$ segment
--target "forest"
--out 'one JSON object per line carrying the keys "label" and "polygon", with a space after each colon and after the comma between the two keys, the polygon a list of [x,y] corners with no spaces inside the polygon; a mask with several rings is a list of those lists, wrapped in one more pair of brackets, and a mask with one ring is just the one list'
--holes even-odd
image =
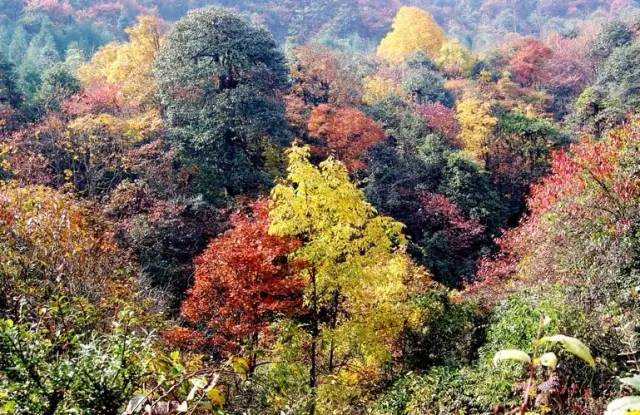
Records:
{"label": "forest", "polygon": [[640,415],[640,114],[640,0],[0,0],[0,415],[224,415]]}

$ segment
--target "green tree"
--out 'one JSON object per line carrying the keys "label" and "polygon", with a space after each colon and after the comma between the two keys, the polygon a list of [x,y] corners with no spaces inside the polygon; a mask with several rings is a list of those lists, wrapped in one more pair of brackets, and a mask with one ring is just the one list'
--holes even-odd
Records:
{"label": "green tree", "polygon": [[37,93],[37,100],[43,111],[59,111],[61,102],[80,91],[80,83],[65,63],[56,63],[48,69],[43,72],[42,77],[42,82]]}
{"label": "green tree", "polygon": [[10,107],[15,108],[19,106],[21,102],[21,95],[17,89],[14,66],[8,60],[5,54],[0,54],[0,105],[6,105]]}
{"label": "green tree", "polygon": [[9,58],[14,64],[20,62],[24,56],[29,46],[29,40],[28,35],[26,31],[22,25],[18,25],[15,29],[11,38],[9,46],[8,53]]}
{"label": "green tree", "polygon": [[271,36],[265,30],[252,27],[236,15],[223,9],[206,8],[192,11],[174,25],[167,35],[158,53],[153,71],[159,90],[158,94],[176,144],[182,151],[183,156],[194,161],[200,169],[200,184],[202,190],[213,196],[220,196],[226,193],[236,193],[261,187],[269,181],[268,175],[263,171],[265,149],[271,145],[289,143],[282,103],[278,97],[287,83],[283,56]]}

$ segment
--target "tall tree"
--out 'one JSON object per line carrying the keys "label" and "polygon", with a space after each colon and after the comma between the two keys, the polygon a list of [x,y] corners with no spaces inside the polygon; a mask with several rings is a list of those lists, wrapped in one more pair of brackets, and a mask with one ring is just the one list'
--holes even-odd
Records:
{"label": "tall tree", "polygon": [[159,91],[158,95],[172,131],[176,144],[184,156],[194,161],[200,170],[199,176],[202,190],[213,197],[259,188],[268,182],[269,176],[263,171],[265,150],[276,144],[286,144],[289,140],[280,96],[286,84],[286,72],[283,56],[273,39],[265,30],[252,27],[236,15],[224,9],[206,8],[192,11],[174,25],[167,35],[155,61],[154,72]]}
{"label": "tall tree", "polygon": [[432,57],[436,57],[445,39],[445,35],[442,29],[428,12],[416,7],[408,7],[404,6],[399,9],[392,25],[393,30],[380,42],[377,51],[379,57],[391,63],[400,63],[409,56],[416,52],[423,52]]}
{"label": "tall tree", "polygon": [[293,254],[293,258],[304,261],[307,265],[302,274],[306,281],[305,302],[308,308],[309,358],[309,385],[312,397],[310,413],[328,413],[333,404],[327,388],[317,389],[329,377],[345,387],[359,375],[352,368],[362,367],[362,373],[372,373],[364,368],[376,368],[390,359],[394,340],[405,323],[408,307],[405,301],[408,294],[407,280],[410,262],[404,252],[405,243],[401,224],[388,217],[380,216],[364,199],[363,193],[350,182],[347,171],[342,164],[332,159],[325,160],[317,167],[309,163],[309,148],[295,145],[289,152],[288,177],[271,191],[274,205],[270,215],[270,232],[275,235],[300,239],[304,243]]}
{"label": "tall tree", "polygon": [[268,332],[269,325],[277,317],[288,316],[302,309],[303,280],[296,275],[302,264],[298,261],[289,261],[286,256],[299,247],[299,242],[293,239],[268,235],[268,201],[263,199],[251,204],[251,215],[236,213],[231,218],[233,228],[211,241],[201,256],[197,257],[194,283],[181,307],[181,314],[184,319],[195,326],[197,330],[177,329],[168,336],[180,343],[186,343],[205,348],[210,348],[223,355],[247,353],[249,362],[249,373],[253,372],[257,363],[257,350],[262,340],[262,335]]}

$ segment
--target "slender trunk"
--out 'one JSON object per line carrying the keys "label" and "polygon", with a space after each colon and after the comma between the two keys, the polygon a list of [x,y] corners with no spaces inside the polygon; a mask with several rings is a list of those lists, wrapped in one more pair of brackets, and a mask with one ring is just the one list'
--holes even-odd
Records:
{"label": "slender trunk", "polygon": [[249,378],[254,374],[257,363],[257,348],[259,337],[259,332],[255,331],[251,337],[251,343],[249,361],[248,367],[247,374]]}
{"label": "slender trunk", "polygon": [[330,326],[332,331],[331,335],[329,355],[329,372],[332,373],[334,368],[334,343],[333,332],[337,326],[337,322],[339,302],[339,290],[335,290],[333,294],[332,303],[332,310],[331,321]]}
{"label": "slender trunk", "polygon": [[531,389],[537,387],[536,382],[536,367],[533,362],[538,358],[539,344],[539,340],[541,339],[544,332],[544,316],[541,316],[540,319],[538,330],[534,343],[532,357],[532,361],[529,365],[529,377],[524,391],[523,404],[521,405],[519,415],[525,415],[529,407],[531,394]]}
{"label": "slender trunk", "polygon": [[317,343],[319,335],[318,308],[317,288],[315,272],[311,271],[311,278],[312,292],[311,305],[312,311],[311,344],[310,353],[311,363],[309,385],[311,389],[311,400],[309,413],[311,415],[315,415],[317,394]]}

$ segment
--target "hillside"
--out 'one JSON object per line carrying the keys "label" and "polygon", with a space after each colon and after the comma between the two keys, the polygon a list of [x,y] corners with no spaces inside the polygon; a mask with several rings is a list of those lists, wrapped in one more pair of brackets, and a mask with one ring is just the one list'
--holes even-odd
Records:
{"label": "hillside", "polygon": [[93,1],[0,1],[0,415],[62,414],[469,415],[630,415],[640,411],[639,320],[640,278],[640,5],[632,1],[396,1]]}

